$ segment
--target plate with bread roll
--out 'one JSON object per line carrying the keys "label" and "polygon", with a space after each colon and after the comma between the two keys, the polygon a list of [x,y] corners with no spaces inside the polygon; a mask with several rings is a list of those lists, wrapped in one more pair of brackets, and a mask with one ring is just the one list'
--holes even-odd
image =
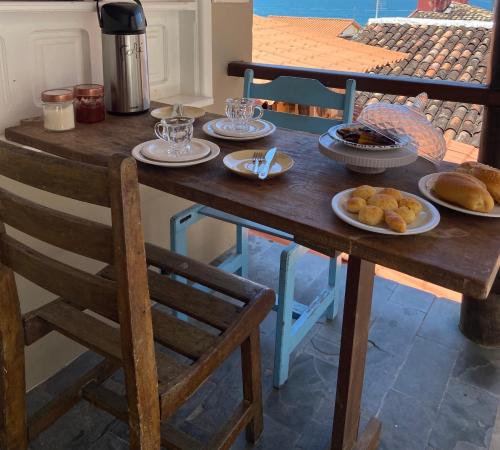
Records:
{"label": "plate with bread roll", "polygon": [[374,187],[367,185],[363,185],[356,188],[345,190],[335,195],[332,200],[332,208],[336,215],[342,220],[358,228],[377,233],[391,235],[411,235],[420,234],[431,230],[439,224],[440,218],[439,211],[428,201],[416,195],[390,187]]}
{"label": "plate with bread roll", "polygon": [[453,172],[445,172],[429,174],[419,180],[419,190],[429,199],[438,204],[460,212],[472,215],[494,218],[500,218],[500,170],[483,164],[471,161],[462,164]]}

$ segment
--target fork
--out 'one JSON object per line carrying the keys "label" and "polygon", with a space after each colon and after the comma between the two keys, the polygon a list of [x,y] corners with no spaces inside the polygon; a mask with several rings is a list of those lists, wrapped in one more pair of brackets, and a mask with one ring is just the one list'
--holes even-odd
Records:
{"label": "fork", "polygon": [[252,159],[253,165],[253,173],[257,174],[258,173],[259,165],[260,164],[263,162],[264,162],[264,154],[261,152],[254,152]]}

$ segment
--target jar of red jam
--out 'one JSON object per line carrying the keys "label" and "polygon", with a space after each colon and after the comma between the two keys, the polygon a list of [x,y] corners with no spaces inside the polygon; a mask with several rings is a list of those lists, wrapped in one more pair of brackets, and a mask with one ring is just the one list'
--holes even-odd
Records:
{"label": "jar of red jam", "polygon": [[82,123],[95,123],[105,120],[104,89],[103,85],[93,84],[82,84],[74,87],[75,107],[75,117],[77,122]]}

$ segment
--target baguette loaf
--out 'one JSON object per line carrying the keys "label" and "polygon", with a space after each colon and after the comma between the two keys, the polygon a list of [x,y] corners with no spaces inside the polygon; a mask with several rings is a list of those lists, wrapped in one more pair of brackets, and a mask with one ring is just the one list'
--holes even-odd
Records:
{"label": "baguette loaf", "polygon": [[490,166],[473,161],[469,161],[460,165],[457,169],[458,172],[466,173],[471,175],[483,182],[486,186],[487,189],[497,203],[500,203],[500,170]]}
{"label": "baguette loaf", "polygon": [[433,190],[438,197],[443,200],[462,207],[469,210],[480,212],[490,212],[494,206],[494,200],[487,190],[485,184],[473,176],[468,174],[457,172],[445,172],[438,175],[433,187]]}

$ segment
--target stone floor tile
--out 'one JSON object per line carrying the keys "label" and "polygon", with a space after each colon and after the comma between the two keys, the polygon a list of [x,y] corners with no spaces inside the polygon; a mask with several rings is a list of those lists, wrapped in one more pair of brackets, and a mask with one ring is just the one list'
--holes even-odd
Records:
{"label": "stone floor tile", "polygon": [[400,304],[406,307],[411,307],[423,312],[427,312],[430,308],[434,300],[435,296],[427,292],[416,289],[412,287],[407,286],[398,284],[395,289],[389,300],[391,302]]}
{"label": "stone floor tile", "polygon": [[450,374],[457,357],[457,351],[448,348],[434,341],[430,341],[417,336],[408,356],[399,373],[393,388],[405,394],[419,399],[419,401],[427,406],[437,409],[444,394]]}
{"label": "stone floor tile", "polygon": [[295,450],[323,450],[327,449],[330,443],[331,435],[331,423],[325,423],[319,422],[313,419],[314,420],[310,420],[303,432],[297,441],[295,446]]}
{"label": "stone floor tile", "polygon": [[30,444],[31,450],[87,450],[104,435],[115,422],[117,420],[112,416],[95,408],[83,400],[74,407],[54,424]]}
{"label": "stone floor tile", "polygon": [[384,310],[375,321],[371,328],[369,338],[375,345],[383,350],[393,354],[405,356],[408,352],[412,344],[414,338],[423,320],[425,314],[417,309],[410,308],[391,302],[387,302],[384,306]]}
{"label": "stone floor tile", "polygon": [[434,425],[428,444],[432,448],[443,450],[454,450],[458,443],[469,444],[481,447],[488,447],[496,416],[499,403],[498,399],[486,391],[461,382],[455,379],[451,379]]}
{"label": "stone floor tile", "polygon": [[340,350],[340,341],[336,342],[332,340],[325,339],[317,333],[307,340],[304,346],[304,352],[315,356],[315,357],[334,365],[336,367],[338,367],[338,362]]}
{"label": "stone floor tile", "polygon": [[128,450],[130,447],[129,443],[114,434],[110,432],[107,432],[87,450]]}
{"label": "stone floor tile", "polygon": [[371,316],[372,324],[378,316],[382,313],[386,311],[385,307],[387,303],[393,294],[398,284],[392,281],[376,276],[374,281],[374,285],[372,297],[372,301]]}
{"label": "stone floor tile", "polygon": [[380,450],[424,450],[435,418],[435,413],[431,410],[422,405],[413,397],[392,390],[388,392],[378,419],[382,421],[382,432]]}
{"label": "stone floor tile", "polygon": [[247,443],[245,438],[244,433],[241,434],[231,448],[231,450],[274,450],[281,449],[292,450],[299,436],[294,430],[279,423],[278,423],[268,416],[264,415],[264,428],[262,436],[256,444]]}
{"label": "stone floor tile", "polygon": [[389,390],[393,385],[399,370],[405,359],[400,355],[392,354],[369,343],[365,369],[365,375],[362,399],[362,409],[377,412],[380,408],[384,397]]}
{"label": "stone floor tile", "polygon": [[466,339],[458,328],[460,312],[460,304],[451,300],[440,298],[433,303],[420,328],[417,334],[422,337],[433,340],[454,349],[458,349],[462,348],[466,341]]}
{"label": "stone floor tile", "polygon": [[453,372],[453,376],[458,378],[460,381],[468,383],[486,390],[495,395],[500,397],[500,349],[494,349],[484,348],[467,341],[463,349],[459,355]]}

